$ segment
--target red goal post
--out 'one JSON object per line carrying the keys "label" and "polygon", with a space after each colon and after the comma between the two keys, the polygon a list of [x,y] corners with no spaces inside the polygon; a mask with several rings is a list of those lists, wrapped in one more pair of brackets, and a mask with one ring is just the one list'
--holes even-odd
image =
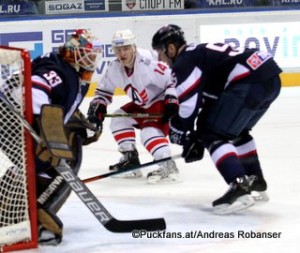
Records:
{"label": "red goal post", "polygon": [[[34,148],[33,139],[23,126],[16,116],[10,112],[6,104],[0,98],[0,252],[4,252],[32,248],[36,248],[38,244],[37,219],[35,179]],[[25,49],[4,46],[0,46],[0,92],[20,113],[31,125],[33,120],[31,90],[31,66],[30,53]]]}

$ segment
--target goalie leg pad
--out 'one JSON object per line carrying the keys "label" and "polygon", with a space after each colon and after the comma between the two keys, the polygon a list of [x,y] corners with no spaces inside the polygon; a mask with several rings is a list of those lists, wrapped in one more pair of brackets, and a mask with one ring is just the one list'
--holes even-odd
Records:
{"label": "goalie leg pad", "polygon": [[62,240],[63,232],[63,224],[56,214],[50,210],[48,209],[39,208],[38,211],[38,220],[40,225],[39,232],[39,243],[44,244],[48,244],[55,245],[59,244]]}
{"label": "goalie leg pad", "polygon": [[[38,175],[37,180],[37,188],[39,195],[37,200],[38,204],[38,219],[40,226],[40,237],[39,242],[45,244],[50,244],[52,245],[60,243],[62,239],[63,224],[56,214],[67,200],[71,192],[71,188],[69,186],[59,174],[52,168],[47,171],[43,173]],[[73,171],[77,175],[79,171],[82,159],[82,151],[81,138],[78,136],[76,136],[72,145],[74,154],[76,159],[68,162]]]}
{"label": "goalie leg pad", "polygon": [[[50,209],[55,212],[57,212],[65,202],[70,194],[71,190],[67,183],[63,179],[52,167],[43,173],[38,174],[37,179],[37,184],[38,198],[37,200],[39,205],[45,208]],[[77,176],[79,171],[82,159],[82,148],[80,136],[76,136],[72,145],[75,156],[75,160],[67,162]]]}

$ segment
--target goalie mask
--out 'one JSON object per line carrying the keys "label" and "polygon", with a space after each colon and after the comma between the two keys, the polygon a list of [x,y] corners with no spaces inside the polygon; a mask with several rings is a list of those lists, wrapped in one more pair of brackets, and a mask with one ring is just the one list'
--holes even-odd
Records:
{"label": "goalie mask", "polygon": [[134,35],[131,30],[127,29],[125,30],[116,31],[112,38],[112,44],[113,50],[116,56],[121,63],[125,66],[129,68],[132,68],[134,63],[136,52],[136,46],[135,41],[136,37]]}
{"label": "goalie mask", "polygon": [[96,68],[98,62],[102,56],[102,45],[99,40],[98,40],[87,30],[83,29],[79,29],[74,32],[60,50],[60,53],[63,55],[64,59],[71,63],[78,72],[81,68],[82,69],[89,72],[94,72]]}

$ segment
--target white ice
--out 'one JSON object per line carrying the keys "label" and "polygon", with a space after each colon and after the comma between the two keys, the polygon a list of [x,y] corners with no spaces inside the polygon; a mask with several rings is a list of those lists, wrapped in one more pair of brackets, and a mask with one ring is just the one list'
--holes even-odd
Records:
{"label": "white ice", "polygon": [[[107,178],[87,184],[91,190],[115,218],[125,220],[164,217],[167,224],[167,232],[184,234],[191,231],[201,232],[230,233],[235,237],[230,239],[215,236],[211,238],[154,238],[156,234],[145,235],[141,238],[133,238],[130,233],[112,233],[105,229],[73,192],[70,197],[58,214],[64,224],[64,235],[63,242],[58,246],[41,246],[37,249],[27,250],[18,252],[43,253],[80,253],[84,252],[95,253],[103,252],[108,253],[123,252],[154,253],[152,252],[194,253],[198,252],[205,253],[213,252],[232,253],[250,252],[261,253],[267,252],[278,253],[286,252],[293,253],[300,251],[300,154],[299,150],[300,136],[300,87],[283,88],[279,97],[264,117],[252,131],[255,138],[263,170],[269,187],[268,192],[271,199],[268,203],[257,205],[242,213],[226,216],[217,216],[212,213],[211,202],[225,193],[227,186],[215,168],[207,152],[203,160],[195,163],[187,164],[181,159],[176,160],[184,181],[180,184],[164,185],[148,185],[145,178],[135,180],[127,179]],[[109,164],[115,163],[120,157],[108,126],[110,119],[105,119],[104,131],[98,142],[84,148],[83,161],[79,176],[83,179],[108,172],[107,168]],[[249,232],[264,232],[277,233],[279,238],[265,238],[255,239],[238,237],[238,231]],[[138,139],[138,146],[141,162],[152,161],[151,157],[140,144]],[[109,108],[109,113],[125,102],[126,97],[114,97],[114,102]],[[174,155],[181,153],[181,148],[174,145],[172,149]],[[143,169],[144,175],[150,170],[156,169],[156,166]],[[83,105],[81,110],[86,111],[89,99]]]}

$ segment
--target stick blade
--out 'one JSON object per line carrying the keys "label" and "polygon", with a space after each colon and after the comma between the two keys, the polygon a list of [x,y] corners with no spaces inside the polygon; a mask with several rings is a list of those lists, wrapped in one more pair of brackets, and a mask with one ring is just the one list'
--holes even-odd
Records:
{"label": "stick blade", "polygon": [[166,228],[166,223],[164,219],[162,218],[143,220],[127,220],[129,221],[119,220],[118,220],[114,218],[105,224],[106,229],[107,229],[112,232],[121,233],[128,233],[133,231],[134,230],[141,230],[152,231],[165,230]]}

